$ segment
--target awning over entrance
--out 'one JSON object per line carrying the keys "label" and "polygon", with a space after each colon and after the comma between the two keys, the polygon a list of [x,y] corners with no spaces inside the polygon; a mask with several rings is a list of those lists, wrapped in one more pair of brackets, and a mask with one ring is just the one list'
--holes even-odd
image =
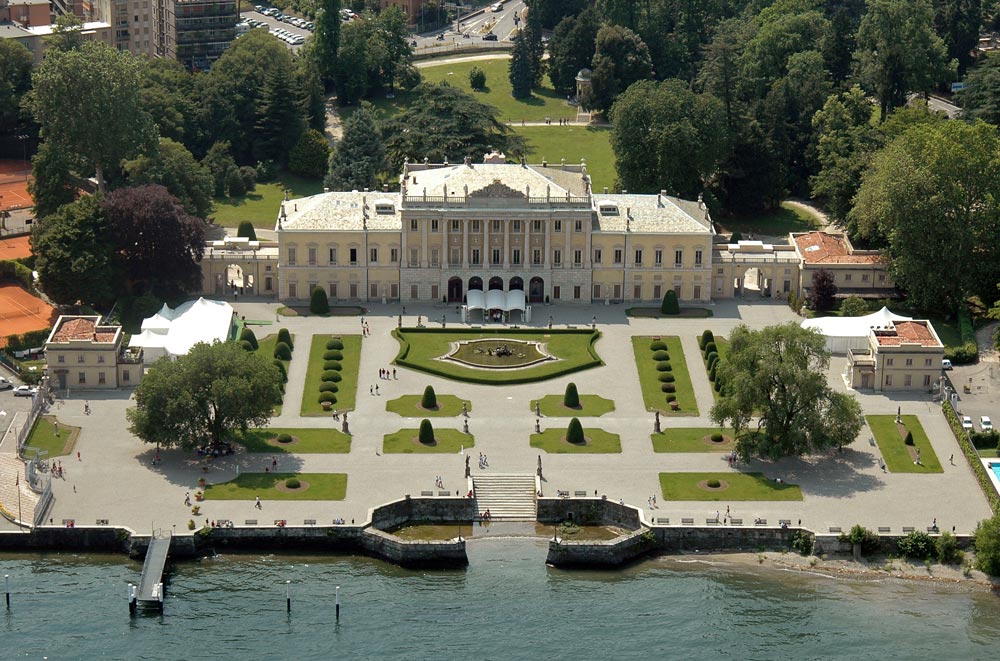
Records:
{"label": "awning over entrance", "polygon": [[524,311],[526,307],[526,298],[523,290],[504,291],[500,290],[491,290],[485,293],[480,290],[469,290],[466,295],[467,307],[469,311],[476,310],[500,310],[506,312],[514,310]]}

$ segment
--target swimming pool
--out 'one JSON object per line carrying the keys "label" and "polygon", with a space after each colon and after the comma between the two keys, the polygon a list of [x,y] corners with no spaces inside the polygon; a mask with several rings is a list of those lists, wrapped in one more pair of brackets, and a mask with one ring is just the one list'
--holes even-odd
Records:
{"label": "swimming pool", "polygon": [[981,459],[982,462],[987,469],[988,476],[992,484],[998,495],[1000,495],[1000,463],[995,459]]}

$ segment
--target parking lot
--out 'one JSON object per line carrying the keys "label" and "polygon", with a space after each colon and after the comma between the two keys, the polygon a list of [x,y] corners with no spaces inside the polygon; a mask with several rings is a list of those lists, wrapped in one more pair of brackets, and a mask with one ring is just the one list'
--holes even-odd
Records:
{"label": "parking lot", "polygon": [[[292,37],[283,39],[290,49],[298,50],[311,35],[313,31],[306,27],[298,26],[292,23],[280,20],[274,16],[265,14],[255,9],[241,13],[241,21],[250,25],[251,29],[261,29],[265,27],[273,34],[281,39],[281,33],[275,32],[280,29]],[[296,37],[301,37],[302,43],[296,43],[292,40]],[[256,22],[261,26],[255,25]]]}

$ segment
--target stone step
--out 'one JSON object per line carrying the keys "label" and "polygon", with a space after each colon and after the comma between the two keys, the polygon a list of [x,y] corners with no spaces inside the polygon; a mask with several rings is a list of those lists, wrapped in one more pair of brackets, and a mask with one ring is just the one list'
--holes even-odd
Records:
{"label": "stone step", "polygon": [[24,462],[14,454],[0,454],[0,504],[10,519],[17,519],[19,510],[21,522],[33,523],[35,510],[41,496],[28,487],[24,471]]}
{"label": "stone step", "polygon": [[535,486],[534,476],[529,474],[509,474],[486,473],[473,476],[478,509],[481,513],[488,509],[493,520],[509,520],[532,521],[536,519]]}

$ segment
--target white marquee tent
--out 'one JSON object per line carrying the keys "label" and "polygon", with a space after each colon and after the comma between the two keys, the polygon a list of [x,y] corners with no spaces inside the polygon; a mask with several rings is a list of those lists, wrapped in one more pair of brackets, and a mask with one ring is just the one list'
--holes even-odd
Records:
{"label": "white marquee tent", "polygon": [[490,312],[501,311],[506,315],[514,311],[521,311],[522,319],[526,321],[530,320],[530,306],[526,306],[526,298],[523,290],[514,290],[506,291],[495,289],[484,293],[482,290],[469,290],[466,295],[466,303],[463,309],[463,319],[468,321],[470,313],[476,310],[483,311],[484,317]]}
{"label": "white marquee tent", "polygon": [[142,332],[132,337],[129,346],[143,348],[143,361],[148,364],[163,356],[174,357],[185,354],[198,342],[224,341],[229,337],[234,311],[228,302],[200,298],[183,304],[172,310],[165,303],[160,311],[142,322]]}
{"label": "white marquee tent", "polygon": [[824,317],[804,320],[801,324],[804,328],[814,329],[826,336],[826,348],[833,354],[845,355],[850,350],[860,351],[868,348],[868,337],[871,329],[890,327],[897,321],[910,321],[910,317],[898,315],[884,307],[880,310],[867,316],[857,317]]}

